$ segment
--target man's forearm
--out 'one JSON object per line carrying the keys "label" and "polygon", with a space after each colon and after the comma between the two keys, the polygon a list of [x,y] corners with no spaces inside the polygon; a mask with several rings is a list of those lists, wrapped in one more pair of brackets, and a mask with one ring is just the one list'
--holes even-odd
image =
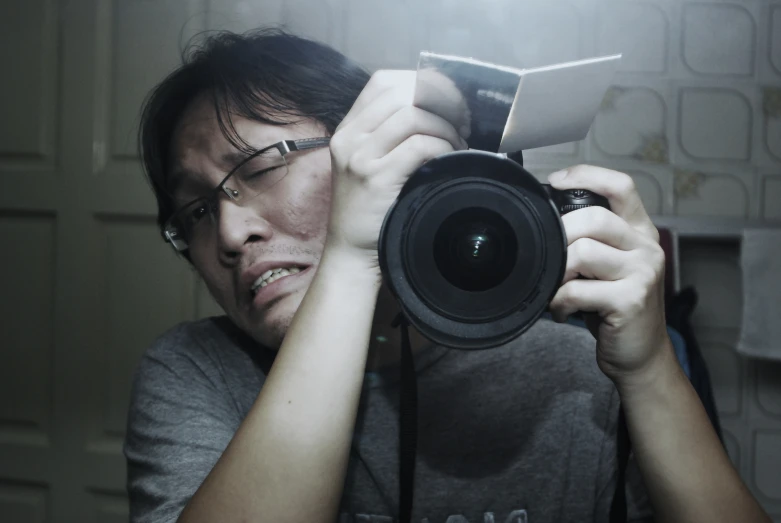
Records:
{"label": "man's forearm", "polygon": [[188,523],[207,521],[331,522],[335,519],[341,497],[351,441],[363,380],[372,321],[381,278],[361,261],[339,253],[326,251],[316,274],[279,351],[272,369],[253,407],[223,455],[182,514],[180,521]]}
{"label": "man's forearm", "polygon": [[723,522],[770,523],[770,519],[744,485],[725,452],[694,389],[678,364],[670,345],[665,345],[655,367],[640,377],[618,387],[626,414],[632,446],[656,515],[656,521],[668,523]]}

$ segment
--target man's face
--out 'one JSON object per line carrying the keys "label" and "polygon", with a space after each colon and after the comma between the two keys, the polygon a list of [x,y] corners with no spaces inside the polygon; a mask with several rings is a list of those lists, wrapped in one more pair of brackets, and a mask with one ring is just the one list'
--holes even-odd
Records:
{"label": "man's face", "polygon": [[[278,347],[311,282],[324,246],[331,197],[329,149],[325,148],[291,153],[287,156],[289,172],[281,181],[248,201],[234,202],[220,194],[218,217],[207,236],[192,243],[189,250],[192,263],[216,300],[236,324],[260,343],[273,348]],[[177,202],[186,202],[210,193],[236,164],[236,150],[222,134],[210,99],[200,97],[192,102],[178,123],[172,138],[172,172],[182,175],[173,193]],[[269,125],[234,116],[234,125],[239,135],[254,148],[259,149],[283,140],[326,136],[324,128],[313,120],[285,126]],[[253,291],[253,284],[266,272],[277,268],[294,269],[291,274]]]}

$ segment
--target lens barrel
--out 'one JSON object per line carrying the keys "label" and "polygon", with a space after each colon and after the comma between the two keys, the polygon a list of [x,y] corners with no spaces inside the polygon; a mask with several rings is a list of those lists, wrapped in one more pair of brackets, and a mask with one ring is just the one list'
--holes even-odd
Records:
{"label": "lens barrel", "polygon": [[450,153],[430,160],[411,176],[385,218],[379,241],[380,264],[387,284],[400,302],[409,321],[425,336],[437,343],[454,348],[481,349],[500,345],[520,335],[533,324],[544,310],[560,283],[566,263],[566,241],[560,217],[546,189],[519,164],[500,154],[472,150]]}

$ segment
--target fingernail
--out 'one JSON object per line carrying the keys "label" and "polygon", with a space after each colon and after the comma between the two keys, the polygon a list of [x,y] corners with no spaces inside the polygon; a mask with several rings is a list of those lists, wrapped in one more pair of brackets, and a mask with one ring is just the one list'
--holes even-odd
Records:
{"label": "fingernail", "polygon": [[463,149],[465,150],[469,148],[466,140],[462,138],[461,140],[462,148]]}
{"label": "fingernail", "polygon": [[549,175],[548,180],[551,182],[557,182],[561,181],[566,177],[568,173],[568,172],[567,168],[563,170],[557,171]]}

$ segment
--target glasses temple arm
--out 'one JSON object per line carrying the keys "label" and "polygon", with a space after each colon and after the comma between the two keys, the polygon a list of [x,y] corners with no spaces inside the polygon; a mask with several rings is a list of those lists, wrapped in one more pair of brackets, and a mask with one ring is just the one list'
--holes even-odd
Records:
{"label": "glasses temple arm", "polygon": [[330,137],[322,137],[318,138],[312,138],[297,140],[287,143],[291,151],[298,150],[303,150],[317,148],[322,147],[328,145],[330,141]]}

